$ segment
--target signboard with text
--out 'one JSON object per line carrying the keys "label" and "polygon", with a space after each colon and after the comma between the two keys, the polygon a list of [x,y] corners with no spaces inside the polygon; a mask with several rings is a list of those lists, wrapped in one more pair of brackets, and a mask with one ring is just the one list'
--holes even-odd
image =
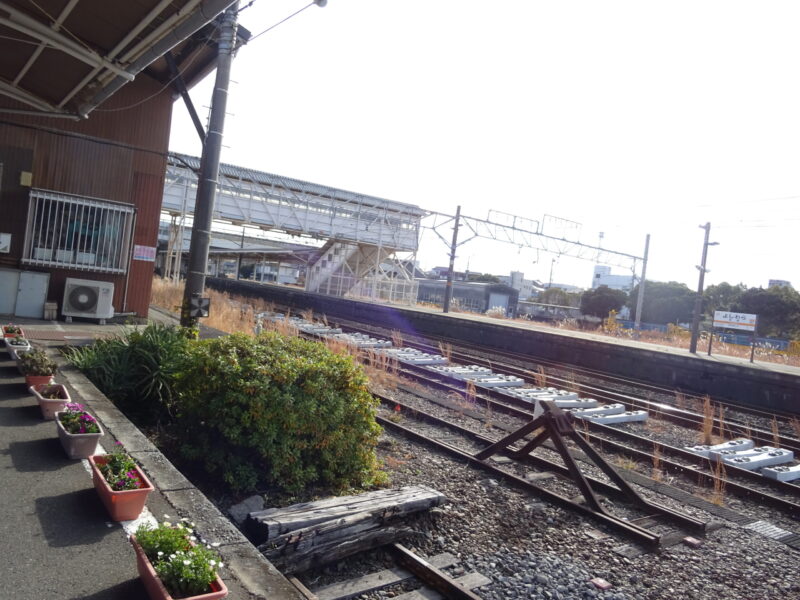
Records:
{"label": "signboard with text", "polygon": [[713,327],[724,329],[737,329],[754,332],[757,324],[757,314],[737,313],[726,311],[714,311]]}
{"label": "signboard with text", "polygon": [[133,259],[136,260],[154,262],[156,255],[156,248],[148,246],[140,245],[134,245]]}

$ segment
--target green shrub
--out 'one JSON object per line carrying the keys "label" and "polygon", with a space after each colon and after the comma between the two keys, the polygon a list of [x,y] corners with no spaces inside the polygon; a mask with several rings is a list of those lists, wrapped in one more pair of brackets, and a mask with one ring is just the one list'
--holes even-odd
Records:
{"label": "green shrub", "polygon": [[65,353],[70,362],[83,371],[104,394],[128,414],[147,424],[170,419],[174,414],[175,397],[173,391],[174,380],[186,357],[190,343],[179,327],[151,324],[141,330],[131,329],[119,336],[107,339],[100,339],[90,346],[66,349]]}
{"label": "green shrub", "polygon": [[363,371],[347,356],[332,353],[322,344],[270,333],[253,338],[241,334],[193,343],[184,373],[180,374],[177,387],[181,397],[181,417],[188,439],[181,449],[187,458],[202,461],[207,471],[222,478],[236,491],[252,490],[262,481],[289,491],[297,491],[309,485],[322,485],[337,489],[374,484],[385,475],[378,471],[374,450],[381,429],[373,419],[377,402],[368,392]]}

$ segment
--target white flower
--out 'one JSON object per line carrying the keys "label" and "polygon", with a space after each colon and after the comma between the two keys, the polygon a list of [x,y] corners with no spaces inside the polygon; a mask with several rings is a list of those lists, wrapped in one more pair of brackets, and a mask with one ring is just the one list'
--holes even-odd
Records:
{"label": "white flower", "polygon": [[225,568],[223,567],[225,566],[223,562],[221,562],[217,565],[221,568]]}
{"label": "white flower", "polygon": [[213,560],[209,560],[209,563],[211,567],[215,567],[216,565],[216,561],[212,559]]}
{"label": "white flower", "polygon": [[184,560],[183,563],[184,565],[189,566],[191,563],[192,562],[188,560]]}
{"label": "white flower", "polygon": [[176,557],[177,556],[173,553],[174,554],[170,554],[169,558],[171,559],[169,560],[174,560]]}
{"label": "white flower", "polygon": [[160,557],[164,555],[164,552],[162,551],[158,551],[157,555]]}
{"label": "white flower", "polygon": [[197,538],[193,535],[189,537],[190,541],[194,542],[197,541]]}
{"label": "white flower", "polygon": [[171,523],[167,521],[164,521],[163,524],[166,527],[171,527]]}

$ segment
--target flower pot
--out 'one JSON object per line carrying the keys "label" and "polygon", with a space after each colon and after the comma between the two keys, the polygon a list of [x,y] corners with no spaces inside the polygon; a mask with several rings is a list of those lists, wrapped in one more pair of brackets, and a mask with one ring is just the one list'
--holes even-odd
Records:
{"label": "flower pot", "polygon": [[[48,384],[40,385],[29,387],[30,392],[36,397],[44,420],[54,420],[56,412],[63,410],[66,404],[71,401],[69,394],[64,385],[56,384],[50,385]],[[54,399],[44,397],[42,394],[47,392],[58,392],[58,398]]]}
{"label": "flower pot", "polygon": [[[151,600],[173,600],[173,598],[160,580],[152,565],[137,541],[135,535],[131,535],[130,540],[135,552],[137,560],[137,570],[147,592]],[[211,583],[212,591],[207,593],[183,598],[182,600],[217,600],[227,596],[228,590],[221,578],[217,575],[216,580]]]}
{"label": "flower pot", "polygon": [[10,341],[16,339],[13,337],[5,338],[6,345],[9,352],[14,351],[14,352],[25,351],[30,351],[32,348],[30,344],[25,339],[23,343],[13,343]]}
{"label": "flower pot", "polygon": [[96,453],[97,445],[100,439],[104,434],[102,428],[100,428],[100,433],[71,434],[66,430],[58,417],[60,412],[55,413],[55,421],[60,441],[65,451],[70,458],[75,459],[79,459],[88,458]]}
{"label": "flower pot", "polygon": [[7,332],[7,326],[3,326],[3,339],[7,338],[19,336],[25,337],[24,331],[20,328],[19,327],[19,332]]}
{"label": "flower pot", "polygon": [[19,363],[21,356],[27,352],[31,352],[31,348],[25,349],[18,349],[14,346],[8,346],[8,351],[9,355],[15,362]]}
{"label": "flower pot", "polygon": [[92,470],[93,484],[113,521],[135,520],[143,510],[147,496],[155,489],[139,467],[135,467],[137,474],[146,487],[130,490],[114,491],[108,484],[99,469],[99,465],[104,465],[107,459],[102,454],[88,457]]}
{"label": "flower pot", "polygon": [[43,384],[50,384],[52,381],[53,375],[29,375],[25,374],[25,380],[26,386],[30,387]]}

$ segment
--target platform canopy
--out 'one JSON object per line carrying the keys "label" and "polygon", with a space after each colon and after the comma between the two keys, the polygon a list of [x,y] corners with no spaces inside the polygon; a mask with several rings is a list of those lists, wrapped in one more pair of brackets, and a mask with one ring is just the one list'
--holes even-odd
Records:
{"label": "platform canopy", "polygon": [[[216,57],[214,21],[234,0],[0,0],[0,113],[32,114],[79,119],[86,117],[125,84],[143,72],[167,86],[176,78],[164,55],[171,51],[175,66],[188,87],[214,68]],[[243,29],[239,34],[239,43],[250,35]]]}

